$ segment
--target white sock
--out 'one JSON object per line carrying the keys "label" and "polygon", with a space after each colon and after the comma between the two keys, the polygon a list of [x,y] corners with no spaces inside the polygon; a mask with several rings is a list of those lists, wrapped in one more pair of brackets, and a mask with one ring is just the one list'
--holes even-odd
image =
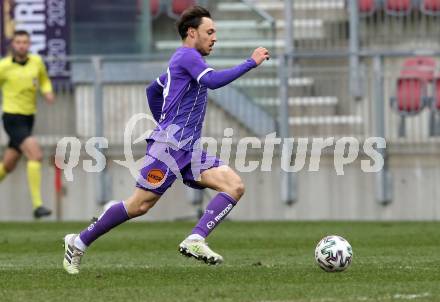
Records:
{"label": "white sock", "polygon": [[188,236],[187,239],[192,240],[204,240],[204,237],[200,236],[202,235],[196,234],[192,234]]}
{"label": "white sock", "polygon": [[84,252],[85,250],[86,252],[87,247],[88,246],[84,244],[80,238],[79,234],[75,239],[74,242],[74,246],[78,249]]}

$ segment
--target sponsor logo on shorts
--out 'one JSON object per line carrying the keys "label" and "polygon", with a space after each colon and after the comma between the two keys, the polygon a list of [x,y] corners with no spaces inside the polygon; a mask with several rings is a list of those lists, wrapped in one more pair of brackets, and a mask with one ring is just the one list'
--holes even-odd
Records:
{"label": "sponsor logo on shorts", "polygon": [[230,203],[224,210],[215,217],[215,221],[217,222],[219,221],[232,209],[233,205]]}
{"label": "sponsor logo on shorts", "polygon": [[211,221],[209,221],[206,226],[209,228],[207,229],[211,229],[215,226],[215,222]]}
{"label": "sponsor logo on shorts", "polygon": [[164,178],[165,174],[162,170],[158,169],[153,169],[148,172],[146,179],[148,183],[155,185],[159,184]]}

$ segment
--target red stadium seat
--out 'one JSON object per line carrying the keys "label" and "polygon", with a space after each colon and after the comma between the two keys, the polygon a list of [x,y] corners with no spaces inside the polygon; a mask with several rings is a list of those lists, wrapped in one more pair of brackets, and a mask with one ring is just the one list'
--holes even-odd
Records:
{"label": "red stadium seat", "polygon": [[412,7],[411,0],[385,0],[385,9],[388,14],[396,16],[401,16],[408,15],[411,11]]}
{"label": "red stadium seat", "polygon": [[[399,114],[401,118],[399,128],[399,136],[401,137],[405,136],[405,118],[410,115],[414,115],[420,112],[433,98],[429,98],[427,95],[429,84],[434,81],[434,74],[436,70],[436,60],[431,57],[425,57],[421,56],[409,58],[404,61],[402,69],[397,80],[396,97],[391,97],[391,105]],[[430,124],[430,133],[431,135],[435,133],[435,127],[433,126],[433,120],[431,117]],[[440,100],[436,100],[432,104],[433,107],[439,108],[440,104]],[[436,88],[435,91],[440,90],[440,88]]]}
{"label": "red stadium seat", "polygon": [[425,104],[423,99],[425,96],[425,87],[424,81],[418,78],[399,78],[397,82],[397,86],[396,107],[399,113],[408,114],[412,114],[417,113],[422,110]]}
{"label": "red stadium seat", "polygon": [[414,57],[404,60],[403,67],[400,73],[400,77],[412,77],[419,78],[425,81],[432,81],[434,78],[434,73],[436,69],[436,60],[431,57],[426,57],[421,56],[417,57]]}
{"label": "red stadium seat", "polygon": [[433,15],[437,16],[440,15],[440,0],[421,0],[420,5],[420,10],[425,14],[429,15]]}
{"label": "red stadium seat", "polygon": [[433,102],[434,108],[438,111],[440,111],[440,77],[434,81],[434,98]]}
{"label": "red stadium seat", "polygon": [[359,11],[362,16],[366,16],[370,15],[374,13],[376,9],[376,1],[374,0],[358,0],[358,7]]}
{"label": "red stadium seat", "polygon": [[[161,13],[161,9],[160,0],[150,0],[150,13],[153,18],[157,18]],[[141,14],[142,12],[143,0],[137,0],[137,10],[138,14]]]}
{"label": "red stadium seat", "polygon": [[397,81],[396,93],[396,97],[391,97],[391,105],[397,112],[400,116],[400,121],[398,129],[398,133],[399,137],[404,137],[406,132],[406,117],[419,113],[425,106],[427,102],[426,91],[426,82],[419,78],[410,78],[399,78]]}
{"label": "red stadium seat", "polygon": [[151,15],[153,18],[157,18],[160,14],[161,13],[160,8],[160,0],[150,0],[150,9]]}
{"label": "red stadium seat", "polygon": [[430,57],[420,56],[416,56],[418,57],[412,57],[405,60],[403,64],[404,67],[409,66],[419,66],[423,65],[427,66],[431,66],[435,67],[436,63],[436,61],[434,58]]}
{"label": "red stadium seat", "polygon": [[431,108],[430,121],[429,126],[430,136],[440,136],[440,75],[434,80],[433,85],[433,95],[431,99],[430,97],[431,103]]}
{"label": "red stadium seat", "polygon": [[177,18],[188,8],[197,4],[195,0],[173,0],[171,1],[170,16],[176,18]]}

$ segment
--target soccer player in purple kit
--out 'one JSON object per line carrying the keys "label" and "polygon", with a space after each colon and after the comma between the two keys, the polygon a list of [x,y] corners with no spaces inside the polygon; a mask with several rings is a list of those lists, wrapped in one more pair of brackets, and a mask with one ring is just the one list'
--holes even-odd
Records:
{"label": "soccer player in purple kit", "polygon": [[209,264],[219,264],[223,262],[223,257],[209,248],[204,240],[229,213],[244,193],[244,185],[240,177],[229,167],[223,164],[220,159],[208,155],[200,149],[199,141],[207,105],[207,89],[216,89],[228,84],[269,58],[268,50],[261,47],[255,49],[250,58],[232,68],[216,71],[207,65],[202,57],[210,54],[216,41],[216,29],[209,12],[203,7],[195,6],[185,10],[177,24],[178,31],[182,39],[183,45],[175,51],[170,60],[167,71],[148,87],[147,92],[148,101],[154,117],[159,123],[147,141],[146,162],[140,173],[142,177],[138,179],[135,191],[129,198],[113,205],[102,214],[99,219],[79,234],[69,234],[64,237],[65,251],[63,263],[64,268],[70,275],[79,273],[81,259],[87,248],[98,238],[113,228],[130,219],[146,214],[156,203],[177,178],[182,179],[185,184],[196,189],[210,188],[219,192],[209,203],[203,215],[187,238],[180,243],[179,250],[181,254],[195,258]]}

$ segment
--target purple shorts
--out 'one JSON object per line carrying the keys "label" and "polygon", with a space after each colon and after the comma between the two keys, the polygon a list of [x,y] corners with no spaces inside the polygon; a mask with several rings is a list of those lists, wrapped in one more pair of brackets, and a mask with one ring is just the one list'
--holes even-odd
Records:
{"label": "purple shorts", "polygon": [[136,187],[161,195],[169,188],[170,188],[176,179],[181,178],[184,184],[192,188],[199,189],[205,189],[196,182],[201,180],[201,173],[209,169],[223,165],[223,162],[217,157],[209,155],[204,150],[194,150],[190,151],[181,149],[173,149],[170,144],[147,140],[147,148],[146,152],[145,163],[140,172],[140,177],[136,183]]}

